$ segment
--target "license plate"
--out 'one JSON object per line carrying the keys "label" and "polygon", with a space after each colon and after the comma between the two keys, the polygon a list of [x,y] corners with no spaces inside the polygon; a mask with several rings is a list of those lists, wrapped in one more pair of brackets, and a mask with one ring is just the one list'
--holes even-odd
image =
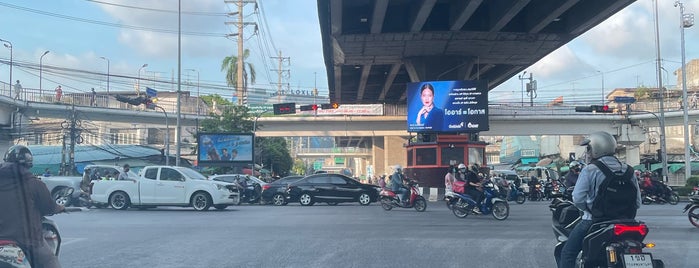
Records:
{"label": "license plate", "polygon": [[651,254],[623,254],[624,263],[624,267],[629,268],[643,268],[647,267],[651,268],[653,267]]}

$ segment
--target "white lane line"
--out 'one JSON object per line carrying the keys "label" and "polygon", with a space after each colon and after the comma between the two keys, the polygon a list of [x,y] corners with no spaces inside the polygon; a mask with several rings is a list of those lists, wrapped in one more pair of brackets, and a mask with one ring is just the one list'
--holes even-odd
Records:
{"label": "white lane line", "polygon": [[61,246],[63,246],[68,245],[73,243],[78,242],[85,240],[87,240],[87,238],[66,238],[61,242]]}

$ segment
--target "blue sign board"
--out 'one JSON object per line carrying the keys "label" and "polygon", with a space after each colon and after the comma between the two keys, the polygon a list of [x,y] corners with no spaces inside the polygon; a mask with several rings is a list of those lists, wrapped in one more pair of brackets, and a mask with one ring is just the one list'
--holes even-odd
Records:
{"label": "blue sign board", "polygon": [[407,84],[407,104],[408,108],[407,125],[408,132],[455,133],[472,133],[489,130],[488,111],[488,93],[485,81],[475,80],[465,81],[427,81]]}
{"label": "blue sign board", "polygon": [[636,101],[637,100],[633,97],[627,96],[617,96],[614,98],[614,102],[619,103],[635,103]]}
{"label": "blue sign board", "polygon": [[151,88],[147,87],[146,88],[146,95],[150,97],[157,97],[157,91]]}

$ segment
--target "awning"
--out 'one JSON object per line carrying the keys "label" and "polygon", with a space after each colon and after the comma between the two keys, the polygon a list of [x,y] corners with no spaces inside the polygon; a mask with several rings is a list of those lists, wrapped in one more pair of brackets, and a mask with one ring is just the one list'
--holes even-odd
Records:
{"label": "awning", "polygon": [[522,165],[527,165],[531,163],[537,163],[539,161],[538,157],[525,157],[520,159]]}

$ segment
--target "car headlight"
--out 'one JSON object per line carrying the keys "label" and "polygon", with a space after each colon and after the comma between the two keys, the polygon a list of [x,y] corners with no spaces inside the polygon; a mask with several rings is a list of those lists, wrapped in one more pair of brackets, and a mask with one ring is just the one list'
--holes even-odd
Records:
{"label": "car headlight", "polygon": [[223,190],[227,188],[224,186],[224,185],[216,184],[216,186],[218,190]]}

